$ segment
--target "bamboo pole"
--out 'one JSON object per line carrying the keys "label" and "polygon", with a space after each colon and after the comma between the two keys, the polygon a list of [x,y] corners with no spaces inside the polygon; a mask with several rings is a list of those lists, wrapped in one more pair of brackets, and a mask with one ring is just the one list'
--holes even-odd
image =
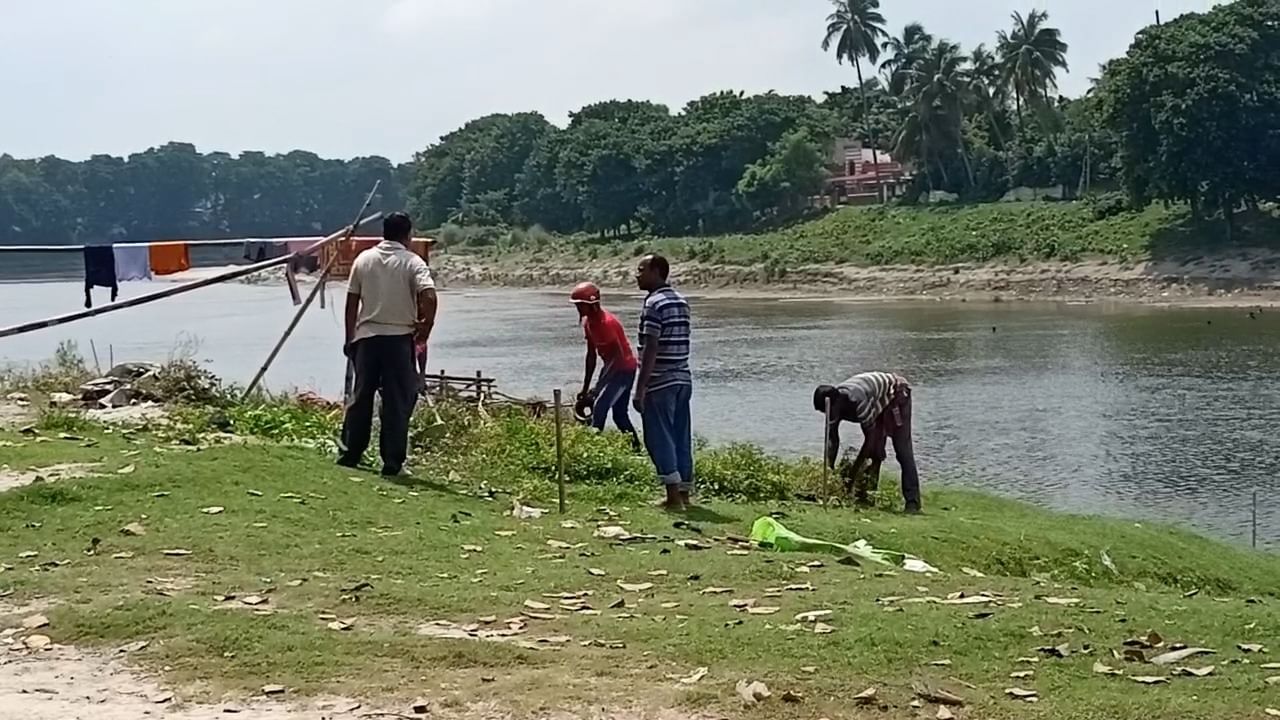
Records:
{"label": "bamboo pole", "polygon": [[91,337],[90,341],[91,351],[95,365],[95,369],[99,376],[101,376],[102,372],[96,347],[94,340]]}
{"label": "bamboo pole", "polygon": [[558,502],[559,513],[563,515],[566,511],[566,494],[564,476],[562,422],[562,390],[558,388],[554,390],[554,421],[555,425]]}
{"label": "bamboo pole", "polygon": [[[257,273],[263,270],[286,264],[292,256],[287,255],[249,265],[188,283],[140,296],[41,320],[23,323],[0,329],[0,338],[15,336],[121,310],[146,304]],[[297,254],[307,255],[341,238],[351,229],[346,228],[320,240]],[[374,213],[359,222],[364,225],[381,218],[381,213]]]}
{"label": "bamboo pole", "polygon": [[[242,400],[248,398],[256,388],[286,343],[317,296],[320,296],[325,286],[325,279],[341,254],[335,252],[330,260],[321,271],[318,280],[306,299],[296,312],[289,324],[248,386],[242,396]],[[348,242],[362,222],[362,218],[372,202],[380,186],[380,179],[374,185],[358,211],[352,223],[347,229],[340,242]],[[286,260],[291,257],[286,255]]]}
{"label": "bamboo pole", "polygon": [[1251,532],[1251,543],[1253,548],[1257,549],[1257,530],[1258,508],[1258,494],[1256,488],[1252,494],[1252,509]]}

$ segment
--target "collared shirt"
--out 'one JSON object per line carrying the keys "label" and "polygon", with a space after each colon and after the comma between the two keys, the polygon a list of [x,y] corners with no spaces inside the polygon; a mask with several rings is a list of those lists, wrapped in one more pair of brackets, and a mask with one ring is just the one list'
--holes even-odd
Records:
{"label": "collared shirt", "polygon": [[656,361],[645,391],[654,391],[678,385],[692,385],[689,363],[691,330],[691,319],[689,305],[685,297],[669,286],[663,286],[653,291],[646,297],[641,315],[639,338],[640,348],[642,355],[650,343],[657,343]]}
{"label": "collared shirt", "polygon": [[373,247],[360,253],[353,264],[348,283],[348,293],[360,296],[360,305],[354,341],[380,335],[405,335],[414,333],[417,319],[417,298],[420,291],[435,288],[430,271],[424,260],[400,243],[384,240]]}
{"label": "collared shirt", "polygon": [[853,402],[855,420],[864,426],[879,417],[893,397],[899,378],[893,374],[881,372],[869,372],[855,375],[836,387]]}
{"label": "collared shirt", "polygon": [[615,315],[602,309],[594,318],[589,317],[583,320],[584,335],[594,347],[598,356],[604,363],[603,375],[607,375],[616,372],[631,372],[637,369],[637,360],[623,327]]}

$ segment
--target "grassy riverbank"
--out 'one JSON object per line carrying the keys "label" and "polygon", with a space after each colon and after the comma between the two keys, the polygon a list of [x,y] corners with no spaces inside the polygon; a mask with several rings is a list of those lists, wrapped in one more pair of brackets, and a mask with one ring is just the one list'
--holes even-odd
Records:
{"label": "grassy riverbank", "polygon": [[444,229],[445,249],[437,261],[444,278],[457,284],[530,285],[562,284],[574,277],[590,277],[608,283],[625,281],[637,257],[652,250],[667,254],[676,264],[681,284],[688,286],[768,285],[852,290],[872,295],[977,294],[996,292],[1026,296],[1154,295],[1167,291],[1203,294],[1226,288],[1280,288],[1280,221],[1265,211],[1240,216],[1235,237],[1228,242],[1222,222],[1196,222],[1185,208],[1152,206],[1140,212],[1112,212],[1087,203],[1038,202],[941,207],[848,207],[804,223],[769,232],[704,238],[657,238],[622,241],[555,236],[540,232]]}
{"label": "grassy riverbank", "polygon": [[[957,718],[1254,717],[1280,703],[1269,683],[1268,655],[1236,647],[1275,638],[1280,561],[1168,528],[1058,514],[969,492],[929,488],[924,518],[892,512],[893,489],[881,490],[883,506],[866,512],[797,501],[821,483],[813,464],[784,462],[748,448],[703,450],[698,459],[705,504],[679,519],[652,509],[648,466],[621,442],[570,429],[566,441],[570,488],[568,514],[522,520],[509,516],[514,495],[527,505],[554,508],[554,432],[548,419],[496,408],[489,420],[456,405],[446,409],[447,436],[430,441],[417,425],[415,477],[395,482],[334,467],[324,447],[336,422],[331,410],[276,402],[174,411],[173,422],[132,431],[91,425],[66,412],[47,412],[32,431],[0,430],[0,448],[9,474],[73,463],[44,481],[0,493],[0,628],[13,626],[40,607],[53,641],[91,649],[149,640],[129,660],[157,672],[188,702],[252,695],[264,684],[284,684],[287,698],[336,693],[401,712],[413,697],[428,697],[438,713],[477,717],[481,706],[525,716],[554,708],[673,709],[665,716],[934,717],[934,702],[913,710],[921,690],[946,690],[965,702],[950,710]],[[943,572],[933,575],[840,563],[835,556],[775,553],[731,541],[769,512],[798,532],[841,542],[856,540],[919,555]],[[1145,638],[1147,659],[1185,644],[1218,651],[1165,666],[1116,659],[1134,638]],[[735,690],[738,680],[761,680],[774,696],[745,711]],[[649,541],[624,544],[595,536],[597,526],[618,526]],[[500,630],[488,641],[437,637]],[[1013,687],[1038,693],[1035,705],[1008,695]],[[1210,667],[1207,677],[1179,676],[1177,667]],[[864,705],[852,697],[873,686],[876,698]],[[817,625],[796,615],[828,610]],[[1097,662],[1125,675],[1096,673]],[[1131,678],[1164,677],[1151,686]]]}

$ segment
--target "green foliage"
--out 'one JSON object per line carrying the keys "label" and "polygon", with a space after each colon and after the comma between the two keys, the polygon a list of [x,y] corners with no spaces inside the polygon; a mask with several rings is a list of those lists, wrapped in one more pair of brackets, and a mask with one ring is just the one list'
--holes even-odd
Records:
{"label": "green foliage", "polygon": [[45,394],[55,392],[73,392],[82,384],[93,377],[74,341],[64,340],[59,343],[51,360],[30,368],[12,367],[0,371],[0,389],[9,390],[21,390]]}
{"label": "green foliage", "polygon": [[92,426],[79,411],[68,409],[51,407],[41,408],[36,426],[41,430],[52,433],[83,433]]}
{"label": "green foliage", "polygon": [[699,492],[712,497],[756,501],[783,500],[790,498],[797,489],[810,486],[813,474],[822,472],[818,466],[786,461],[766,453],[757,445],[737,443],[720,448],[700,450],[695,457],[695,477]]}
{"label": "green foliage", "polygon": [[337,438],[341,425],[341,413],[287,400],[261,400],[227,407],[224,412],[231,431],[237,434],[282,442],[300,442],[327,446]]}
{"label": "green foliage", "polygon": [[827,175],[824,167],[826,159],[821,147],[811,141],[805,131],[801,130],[789,134],[780,140],[766,157],[748,166],[736,188],[738,194],[760,220],[792,220],[801,213],[810,197],[820,194]]}
{"label": "green foliage", "polygon": [[1106,66],[1101,86],[1107,120],[1120,132],[1124,181],[1133,204],[1142,205],[1154,198],[1187,201],[1198,211],[1222,211],[1228,228],[1239,203],[1280,197],[1280,138],[1276,132],[1280,119],[1280,5],[1273,0],[1239,0],[1202,14],[1190,14],[1140,34],[1126,56]]}
{"label": "green foliage", "polygon": [[177,405],[208,406],[222,406],[230,402],[230,394],[217,376],[192,359],[182,358],[169,361],[162,365],[152,374],[138,381],[137,388],[145,394],[162,399],[166,402]]}

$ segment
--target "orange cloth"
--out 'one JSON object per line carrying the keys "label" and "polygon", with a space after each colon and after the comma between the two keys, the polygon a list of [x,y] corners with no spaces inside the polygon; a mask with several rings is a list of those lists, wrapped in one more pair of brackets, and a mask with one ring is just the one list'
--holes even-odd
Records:
{"label": "orange cloth", "polygon": [[149,256],[151,268],[153,275],[165,275],[190,270],[190,260],[189,245],[184,244],[150,245],[149,250]]}

